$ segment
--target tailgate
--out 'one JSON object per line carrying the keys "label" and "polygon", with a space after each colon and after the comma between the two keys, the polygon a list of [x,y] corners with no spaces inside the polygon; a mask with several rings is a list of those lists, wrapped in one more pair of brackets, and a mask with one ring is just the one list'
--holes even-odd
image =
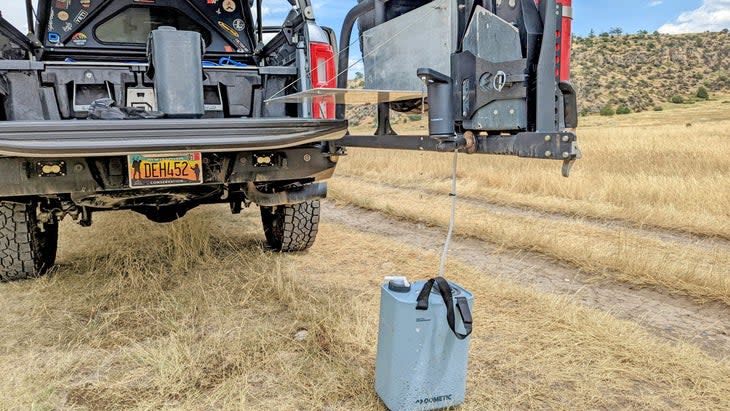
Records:
{"label": "tailgate", "polygon": [[283,118],[247,119],[184,119],[103,121],[99,120],[19,122],[0,122],[0,156],[34,157],[57,156],[83,157],[93,155],[122,155],[131,153],[182,151],[218,152],[281,149],[315,142],[338,140],[346,134],[348,123],[344,120],[328,120]]}

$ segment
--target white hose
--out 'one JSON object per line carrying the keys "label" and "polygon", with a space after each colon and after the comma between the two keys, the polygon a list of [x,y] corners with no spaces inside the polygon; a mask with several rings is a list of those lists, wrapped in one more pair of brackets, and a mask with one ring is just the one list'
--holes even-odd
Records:
{"label": "white hose", "polygon": [[446,263],[448,253],[455,225],[457,198],[457,177],[458,155],[458,148],[454,152],[452,168],[452,182],[450,195],[451,199],[451,210],[450,219],[447,237],[444,246],[440,260],[439,277],[445,277]]}

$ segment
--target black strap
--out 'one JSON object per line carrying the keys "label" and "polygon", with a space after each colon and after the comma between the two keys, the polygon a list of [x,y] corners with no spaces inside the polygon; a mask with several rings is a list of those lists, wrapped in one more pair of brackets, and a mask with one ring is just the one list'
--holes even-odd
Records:
{"label": "black strap", "polygon": [[455,316],[453,299],[451,287],[445,279],[441,277],[437,277],[428,281],[424,286],[417,299],[416,310],[428,310],[429,304],[429,298],[433,285],[436,284],[438,290],[443,299],[447,309],[447,321],[451,329],[457,338],[462,340],[468,337],[472,332],[472,317],[467,299],[463,297],[456,297],[456,306],[459,311],[462,318],[466,334],[462,334],[456,331]]}

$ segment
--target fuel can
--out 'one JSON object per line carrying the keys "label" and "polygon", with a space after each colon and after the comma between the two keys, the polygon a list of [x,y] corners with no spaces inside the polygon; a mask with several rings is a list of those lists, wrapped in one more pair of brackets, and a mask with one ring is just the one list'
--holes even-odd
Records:
{"label": "fuel can", "polygon": [[471,308],[473,301],[472,294],[460,286],[439,277],[428,281],[418,281],[411,285],[406,282],[391,279],[381,287],[380,317],[376,367],[376,393],[391,411],[430,410],[456,406],[465,401],[468,355],[472,325]]}
{"label": "fuel can", "polygon": [[151,32],[148,43],[147,50],[150,67],[147,75],[153,78],[158,109],[171,118],[201,118],[205,112],[204,104],[202,58],[204,46],[200,33],[191,31],[179,31],[172,27],[163,26]]}

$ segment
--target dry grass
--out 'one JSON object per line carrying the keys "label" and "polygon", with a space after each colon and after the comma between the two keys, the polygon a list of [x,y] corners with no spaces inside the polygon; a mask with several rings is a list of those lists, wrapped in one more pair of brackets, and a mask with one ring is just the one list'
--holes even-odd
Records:
{"label": "dry grass", "polygon": [[[638,226],[648,225],[702,235],[730,239],[730,183],[730,106],[719,101],[713,101],[689,106],[683,106],[662,112],[648,112],[611,118],[589,117],[582,120],[584,124],[579,131],[580,146],[585,157],[578,162],[570,179],[561,178],[557,162],[479,156],[461,156],[460,191],[465,197],[582,217],[623,220]],[[427,188],[444,193],[449,191],[450,158],[439,154],[406,152],[397,153],[373,150],[352,150],[352,155],[344,160],[338,169],[338,175],[351,176],[413,188]]]}
{"label": "dry grass", "polygon": [[[467,202],[460,203],[457,233],[483,239],[509,247],[534,250],[574,265],[588,273],[634,284],[658,286],[674,293],[730,303],[730,249],[726,241],[695,246],[691,240],[673,241],[664,231],[648,236],[632,227],[658,228],[684,234],[730,239],[730,114],[730,107],[719,100],[660,112],[648,112],[611,118],[588,116],[579,132],[584,158],[578,162],[570,179],[561,178],[557,162],[488,156],[460,156],[459,195],[478,202],[513,207],[537,212],[504,213]],[[331,186],[334,197],[342,201],[416,221],[445,226],[449,219],[446,193],[450,191],[451,156],[433,153],[397,152],[358,149],[343,161]],[[587,225],[584,219],[597,220]]]}
{"label": "dry grass", "polygon": [[[354,232],[345,227],[324,225],[318,245],[309,253],[292,256],[263,252],[256,213],[240,217],[225,216],[225,207],[210,207],[194,212],[177,224],[156,226],[133,214],[100,215],[90,232],[65,225],[60,268],[49,277],[36,281],[0,285],[0,368],[4,371],[0,386],[0,409],[320,409],[324,410],[381,409],[373,388],[379,278],[394,271],[421,278],[431,276],[437,257],[382,238]],[[477,325],[472,345],[467,410],[533,408],[608,409],[727,409],[730,405],[730,364],[710,358],[689,344],[669,345],[628,322],[508,283],[454,263],[449,269],[452,278],[475,292]],[[297,342],[292,336],[300,329],[309,330],[309,337]]]}
{"label": "dry grass", "polygon": [[[646,238],[622,230],[588,226],[579,221],[554,221],[540,217],[520,216],[489,212],[483,208],[468,204],[460,204],[458,208],[456,233],[489,241],[505,247],[536,251],[575,265],[585,272],[634,284],[660,286],[671,292],[682,293],[702,300],[710,299],[720,301],[730,305],[730,278],[727,274],[730,267],[730,255],[725,248],[710,249]],[[340,178],[331,183],[331,197],[337,200],[370,209],[382,211],[398,217],[439,226],[447,226],[449,219],[449,199],[444,196],[425,194],[421,191],[379,186],[349,178]]]}
{"label": "dry grass", "polygon": [[[324,224],[317,244],[309,253],[282,255],[263,251],[258,215],[228,216],[226,207],[205,207],[171,225],[155,225],[130,212],[99,215],[92,230],[65,224],[62,231],[60,265],[50,276],[34,281],[0,285],[0,370],[0,409],[149,409],[340,410],[383,409],[373,391],[379,287],[381,276],[398,272],[415,279],[433,276],[438,256],[377,236],[364,234],[342,226]],[[694,345],[669,343],[634,324],[498,278],[498,273],[486,273],[452,262],[448,275],[474,292],[476,326],[470,358],[469,387],[465,410],[502,409],[730,409],[730,363],[707,356]],[[462,162],[461,190],[473,199],[577,216],[620,220],[730,239],[728,197],[729,114],[717,103],[709,103],[702,112],[695,107],[611,119],[589,118],[581,134],[585,156],[571,181],[560,178],[556,164],[504,158],[472,157]],[[508,246],[531,249],[571,262],[590,273],[730,303],[728,248],[701,247],[646,237],[637,232],[539,215],[495,214],[473,204],[461,204],[458,231]],[[406,218],[445,225],[447,179],[449,156],[358,151],[339,170],[349,176],[332,182],[336,198]],[[303,329],[309,333],[302,341],[293,337]],[[682,122],[696,118],[688,129]]]}

